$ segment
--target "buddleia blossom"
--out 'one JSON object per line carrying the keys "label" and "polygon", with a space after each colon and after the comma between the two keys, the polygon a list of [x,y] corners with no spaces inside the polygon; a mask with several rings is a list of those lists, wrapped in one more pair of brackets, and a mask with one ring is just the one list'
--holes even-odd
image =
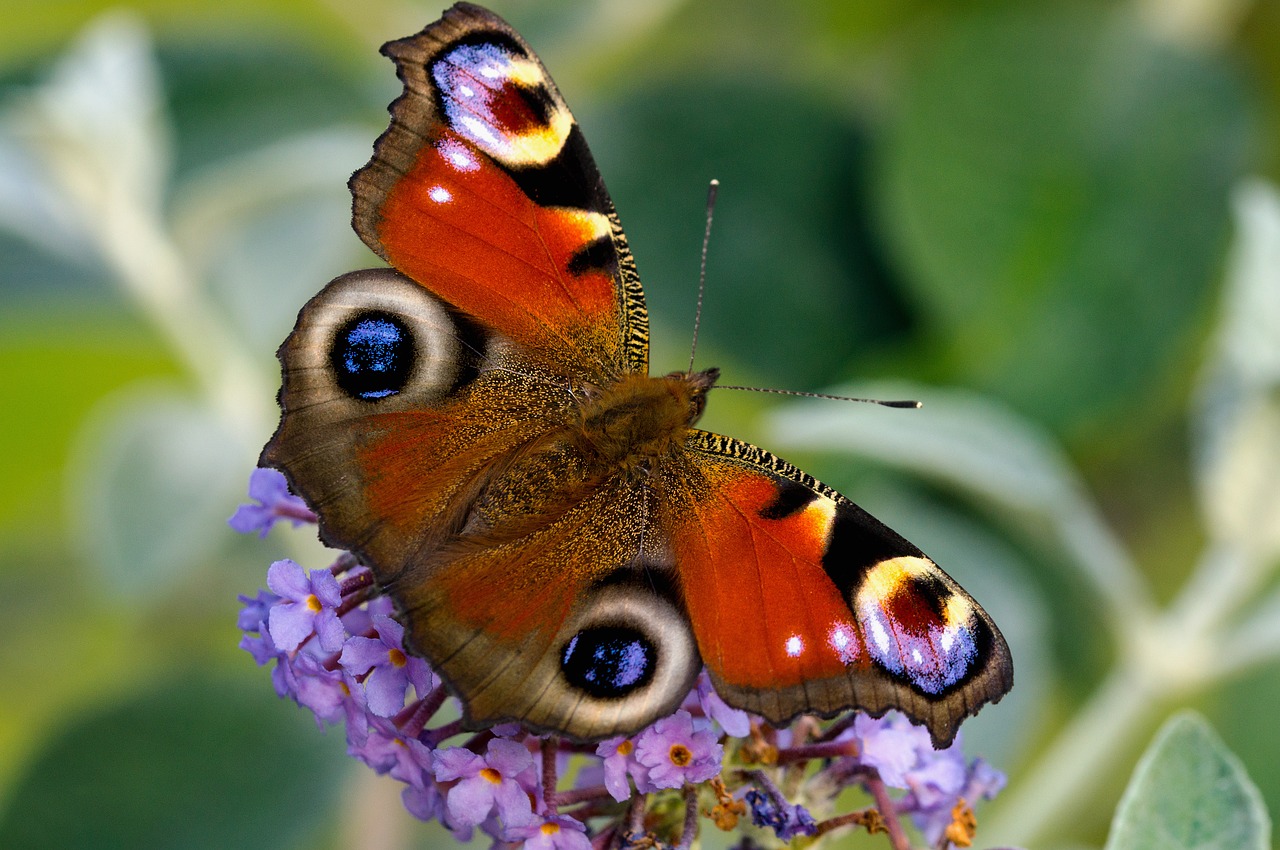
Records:
{"label": "buddleia blossom", "polygon": [[[318,724],[345,726],[348,754],[400,784],[405,810],[422,821],[438,821],[463,842],[479,833],[501,850],[598,850],[664,846],[684,850],[692,845],[704,816],[718,829],[743,831],[740,847],[760,846],[757,840],[820,842],[851,829],[878,830],[888,822],[910,824],[930,847],[969,847],[976,827],[975,803],[995,796],[1005,777],[983,760],[966,761],[958,741],[942,752],[933,750],[928,733],[894,712],[877,719],[855,715],[824,724],[808,717],[778,728],[724,703],[704,671],[678,711],[633,734],[585,746],[533,734],[511,722],[477,732],[465,730],[459,720],[437,721],[437,713],[457,718],[461,710],[426,662],[408,651],[390,599],[378,593],[371,571],[344,552],[329,568],[308,570],[293,561],[276,561],[267,572],[268,589],[239,597],[241,645],[260,666],[269,667],[276,692],[309,710]],[[261,533],[280,517],[304,521],[280,481],[255,476],[253,521],[235,523],[246,533]],[[873,793],[877,806],[849,811],[837,808],[854,786]]]}
{"label": "buddleia blossom", "polygon": [[369,710],[379,717],[391,717],[404,707],[406,689],[412,684],[417,694],[426,694],[432,688],[434,676],[423,659],[408,655],[403,648],[403,626],[388,616],[373,617],[374,637],[352,636],[343,644],[339,662],[349,673],[363,678]]}
{"label": "buddleia blossom", "polygon": [[293,651],[314,634],[324,651],[335,651],[343,646],[345,631],[338,619],[336,608],[341,602],[341,594],[337,581],[329,570],[313,570],[308,576],[301,566],[290,560],[281,560],[272,564],[267,573],[267,585],[278,598],[269,608],[267,620],[272,638],[277,647],[286,651]]}
{"label": "buddleia blossom", "polygon": [[522,782],[532,782],[533,759],[527,748],[514,740],[496,738],[490,741],[483,756],[463,747],[453,747],[437,751],[433,764],[435,780],[442,783],[455,782],[445,796],[448,813],[453,823],[462,826],[473,826],[481,823],[494,813],[507,828],[527,825],[534,818],[529,791]]}
{"label": "buddleia blossom", "polygon": [[507,831],[508,836],[515,840],[521,840],[521,845],[524,850],[590,850],[592,845],[586,834],[586,828],[581,822],[571,817],[553,815],[548,817],[539,817],[527,824]]}
{"label": "buddleia blossom", "polygon": [[248,491],[250,498],[255,500],[255,504],[242,504],[228,521],[232,528],[241,533],[256,533],[264,539],[278,521],[289,521],[296,527],[304,523],[314,523],[317,519],[303,501],[290,493],[284,476],[274,469],[258,468],[251,474]]}
{"label": "buddleia blossom", "polygon": [[791,804],[780,798],[780,794],[774,794],[755,788],[750,788],[743,797],[750,808],[752,822],[759,827],[772,829],[779,838],[787,842],[798,835],[816,835],[817,825],[812,815],[804,806]]}
{"label": "buddleia blossom", "polygon": [[605,788],[616,801],[621,802],[631,797],[631,785],[629,779],[633,778],[642,786],[648,787],[647,769],[635,759],[635,742],[626,737],[616,737],[600,742],[594,753],[603,759],[603,780]]}
{"label": "buddleia blossom", "polygon": [[636,785],[643,791],[654,791],[666,788],[679,788],[686,784],[697,784],[720,774],[723,748],[718,742],[716,735],[706,727],[696,728],[688,712],[680,710],[670,716],[660,719],[636,736],[634,756],[637,762],[647,768],[644,780]]}

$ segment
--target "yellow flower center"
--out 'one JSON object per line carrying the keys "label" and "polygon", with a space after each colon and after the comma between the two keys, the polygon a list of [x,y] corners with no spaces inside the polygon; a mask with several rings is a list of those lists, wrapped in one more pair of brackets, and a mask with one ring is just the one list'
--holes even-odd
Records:
{"label": "yellow flower center", "polygon": [[631,740],[625,740],[619,744],[616,751],[619,755],[626,756],[630,755],[634,749],[634,745]]}
{"label": "yellow flower center", "polygon": [[560,826],[556,823],[550,822],[545,822],[540,828],[540,830],[543,835],[550,836],[557,834],[560,830]]}
{"label": "yellow flower center", "polygon": [[388,657],[391,664],[395,667],[404,667],[407,663],[407,657],[401,650],[392,648],[388,653]]}
{"label": "yellow flower center", "polygon": [[686,767],[692,760],[693,756],[690,750],[684,744],[673,744],[669,751],[669,756],[672,763],[678,767]]}
{"label": "yellow flower center", "polygon": [[492,768],[486,767],[480,771],[479,775],[489,782],[496,785],[501,783],[502,779],[500,772]]}
{"label": "yellow flower center", "polygon": [[317,613],[321,611],[323,606],[318,598],[315,594],[309,594],[304,601],[307,610],[313,613]]}

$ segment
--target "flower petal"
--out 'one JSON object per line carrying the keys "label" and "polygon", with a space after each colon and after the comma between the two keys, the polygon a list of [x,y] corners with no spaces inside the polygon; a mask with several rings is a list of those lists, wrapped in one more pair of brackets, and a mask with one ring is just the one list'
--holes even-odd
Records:
{"label": "flower petal", "polygon": [[290,559],[275,561],[268,569],[267,580],[268,587],[275,593],[285,599],[296,602],[305,599],[311,592],[311,585],[302,567]]}
{"label": "flower petal", "polygon": [[481,823],[487,818],[494,805],[495,791],[500,787],[479,776],[463,780],[448,791],[446,798],[446,808],[453,824],[460,827],[470,827]]}
{"label": "flower petal", "polygon": [[385,665],[374,668],[364,682],[369,712],[380,717],[391,717],[400,712],[405,706],[405,694],[408,683],[407,676],[403,670],[389,665]]}

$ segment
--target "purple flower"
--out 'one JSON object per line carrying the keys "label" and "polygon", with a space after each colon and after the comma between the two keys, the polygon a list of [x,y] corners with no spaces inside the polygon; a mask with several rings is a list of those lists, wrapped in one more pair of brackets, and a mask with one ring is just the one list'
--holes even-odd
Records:
{"label": "purple flower", "polygon": [[909,788],[908,772],[919,767],[923,758],[931,758],[934,751],[927,731],[921,727],[913,726],[901,713],[891,712],[880,718],[873,718],[863,714],[858,714],[851,732],[842,737],[851,736],[859,742],[858,762],[876,769],[887,786],[898,788]]}
{"label": "purple flower", "polygon": [[431,783],[429,779],[434,757],[432,750],[416,738],[403,736],[391,723],[376,722],[368,727],[363,743],[348,743],[348,754],[359,759],[380,774],[387,774],[407,784],[425,789]]}
{"label": "purple flower", "polygon": [[993,799],[1004,788],[1007,781],[1006,776],[983,759],[978,758],[971,764],[966,783],[959,795],[971,803],[981,799]]}
{"label": "purple flower", "polygon": [[272,642],[265,626],[260,634],[244,634],[238,646],[251,655],[258,666],[263,666],[281,655]]}
{"label": "purple flower", "polygon": [[971,806],[981,799],[993,799],[1005,785],[1006,777],[982,759],[975,759],[965,771],[962,756],[960,762],[961,778],[954,790],[949,793],[939,793],[939,789],[915,790],[900,802],[899,811],[910,814],[914,823],[929,843],[937,844],[954,819],[952,811],[957,802],[962,799]]}
{"label": "purple flower", "polygon": [[314,633],[318,637],[321,648],[327,652],[335,652],[341,648],[347,635],[335,610],[341,602],[341,593],[337,581],[328,569],[311,570],[309,578],[297,563],[287,559],[273,563],[268,571],[268,587],[281,598],[269,610],[268,625],[276,647],[286,652],[293,652]]}
{"label": "purple flower", "polygon": [[809,811],[804,806],[776,802],[768,793],[752,787],[745,795],[745,799],[749,806],[753,823],[758,827],[771,827],[781,840],[788,841],[800,834],[811,836],[817,834],[817,825]]}
{"label": "purple flower", "polygon": [[982,798],[992,798],[1003,786],[1005,777],[981,759],[966,764],[959,735],[948,749],[934,750],[926,730],[912,725],[900,713],[892,712],[879,719],[858,715],[852,728],[840,738],[858,740],[860,749],[857,761],[878,771],[887,786],[907,789],[909,793],[900,800],[897,807],[900,814],[909,814],[930,844],[937,844],[952,821],[952,810],[960,798],[971,804]]}
{"label": "purple flower", "polygon": [[274,524],[281,520],[291,521],[295,527],[305,522],[316,523],[316,518],[303,501],[290,493],[284,476],[275,469],[258,468],[251,473],[248,491],[249,496],[259,504],[241,504],[227,523],[237,532],[246,533],[258,532],[261,538],[265,538]]}
{"label": "purple flower", "polygon": [[256,597],[249,597],[241,594],[237,597],[243,606],[238,616],[237,627],[242,631],[248,633],[259,633],[260,625],[267,620],[271,606],[278,602],[280,597],[273,593],[260,589]]}
{"label": "purple flower", "polygon": [[680,787],[687,782],[696,784],[707,780],[720,773],[723,751],[714,733],[707,729],[695,729],[690,714],[678,710],[675,714],[659,720],[641,732],[635,739],[635,759],[649,771],[644,786],[637,778],[637,787],[642,791]]}
{"label": "purple flower", "polygon": [[634,741],[624,737],[615,737],[599,743],[594,753],[603,759],[603,773],[604,785],[612,797],[619,802],[629,799],[631,795],[631,788],[627,778],[629,774],[636,778],[639,784],[647,784],[648,769],[637,762],[634,756],[635,746]]}
{"label": "purple flower", "polygon": [[513,841],[523,840],[522,846],[526,850],[590,850],[591,844],[585,833],[585,826],[579,821],[573,818],[561,815],[552,815],[548,817],[538,817],[526,824],[505,830],[507,839]]}
{"label": "purple flower", "polygon": [[329,669],[320,660],[302,651],[290,659],[286,657],[282,663],[288,663],[292,676],[292,695],[296,702],[312,711],[318,724],[346,721],[348,743],[363,743],[368,729],[368,721],[365,713],[366,705],[363,690],[350,673],[342,669]]}
{"label": "purple flower", "polygon": [[[394,617],[395,613],[394,603],[389,596],[378,596],[368,600],[365,604],[352,608],[340,617],[349,635],[366,635],[374,630],[373,617],[382,616]],[[347,574],[344,578],[350,580],[367,569],[362,567]]]}
{"label": "purple flower", "polygon": [[238,600],[244,605],[238,616],[237,626],[244,634],[239,644],[240,648],[250,653],[258,666],[263,666],[281,654],[272,639],[266,624],[271,607],[280,599],[277,595],[260,589],[256,597],[239,595]]}
{"label": "purple flower", "polygon": [[299,653],[291,661],[294,683],[294,697],[297,702],[313,712],[319,725],[338,722],[346,716],[344,708],[345,695],[343,687],[343,671],[326,669],[317,659],[307,653]]}
{"label": "purple flower", "polygon": [[953,745],[944,750],[921,753],[917,764],[906,773],[905,778],[909,790],[921,808],[931,808],[945,803],[949,809],[962,789],[967,777],[965,758],[958,737]]}
{"label": "purple flower", "polygon": [[[275,656],[276,664],[271,675],[273,686],[278,696],[285,698],[296,699],[297,687],[297,680],[294,670],[287,653],[277,652]],[[269,637],[268,633],[264,632],[264,637]]]}
{"label": "purple flower", "polygon": [[374,638],[359,636],[348,639],[343,647],[339,663],[355,676],[368,676],[363,680],[370,713],[380,717],[392,717],[405,707],[406,688],[412,683],[419,698],[425,696],[434,685],[434,676],[424,660],[406,654],[403,648],[403,626],[387,616],[377,616],[372,621],[378,637]]}
{"label": "purple flower", "polygon": [[750,719],[747,712],[729,706],[716,692],[705,669],[698,677],[694,694],[705,715],[718,723],[725,733],[736,738],[746,737],[750,732]]}
{"label": "purple flower", "polygon": [[244,634],[239,643],[239,647],[251,655],[258,666],[263,666],[282,655],[272,640],[266,624],[262,622],[258,631]]}
{"label": "purple flower", "polygon": [[425,822],[438,818],[441,812],[442,801],[438,790],[434,782],[429,781],[419,785],[411,784],[404,788],[401,795],[403,804],[408,812],[417,819]]}
{"label": "purple flower", "polygon": [[519,780],[526,771],[531,777],[534,764],[531,754],[523,744],[506,739],[496,738],[491,740],[483,757],[465,748],[453,747],[436,751],[433,763],[434,778],[441,783],[459,780],[446,794],[446,810],[452,825],[465,828],[483,823],[495,810],[507,828],[527,825],[533,818],[529,794]]}

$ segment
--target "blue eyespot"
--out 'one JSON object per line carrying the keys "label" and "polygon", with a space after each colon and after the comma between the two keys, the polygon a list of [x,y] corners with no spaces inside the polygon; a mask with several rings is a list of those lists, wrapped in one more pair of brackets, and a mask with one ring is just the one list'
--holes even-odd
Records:
{"label": "blue eyespot", "polygon": [[365,400],[376,400],[397,394],[407,382],[415,360],[414,341],[407,327],[400,319],[382,312],[367,312],[359,315],[347,322],[337,333],[330,355],[331,364],[339,387],[350,396]]}
{"label": "blue eyespot", "polygon": [[569,682],[590,696],[601,699],[619,698],[647,685],[652,678],[656,661],[655,646],[639,631],[628,627],[612,626],[585,629],[573,637],[563,649],[561,667]]}

